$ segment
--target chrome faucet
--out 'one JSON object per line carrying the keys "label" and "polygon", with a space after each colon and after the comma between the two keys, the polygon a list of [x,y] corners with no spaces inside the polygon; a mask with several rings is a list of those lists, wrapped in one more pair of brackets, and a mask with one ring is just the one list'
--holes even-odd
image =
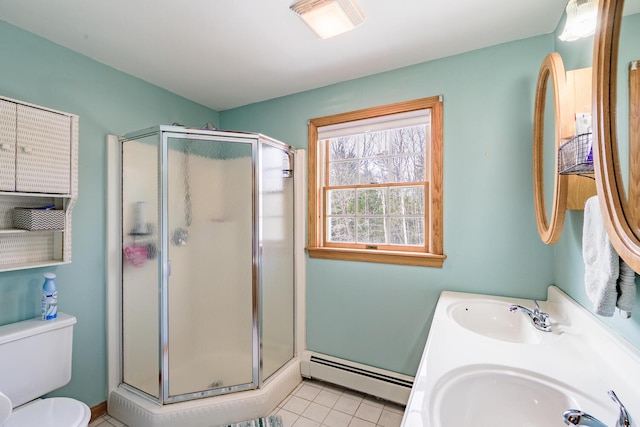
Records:
{"label": "chrome faucet", "polygon": [[616,424],[616,427],[630,427],[633,425],[631,417],[628,412],[626,408],[619,399],[613,390],[608,390],[608,394],[612,399],[619,407],[619,417]]}
{"label": "chrome faucet", "polygon": [[537,300],[534,300],[535,306],[533,311],[525,307],[515,304],[510,306],[509,309],[511,312],[515,312],[520,311],[524,313],[530,317],[535,328],[541,331],[546,332],[551,332],[551,328],[549,318],[549,314],[541,311]]}
{"label": "chrome faucet", "polygon": [[579,410],[571,409],[564,412],[563,416],[565,424],[570,425],[580,425],[592,427],[609,427],[597,419],[590,415]]}
{"label": "chrome faucet", "polygon": [[[592,416],[579,410],[571,409],[563,413],[564,422],[568,425],[581,425],[593,427],[608,427],[606,425]],[[619,417],[614,427],[631,427],[633,426],[631,417],[623,404],[618,398],[613,390],[609,390],[608,393],[612,400],[618,404],[619,408]]]}

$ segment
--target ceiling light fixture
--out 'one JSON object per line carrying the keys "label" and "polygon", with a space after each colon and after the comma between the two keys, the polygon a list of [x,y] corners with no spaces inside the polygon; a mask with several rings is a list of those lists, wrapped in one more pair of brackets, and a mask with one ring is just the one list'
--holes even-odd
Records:
{"label": "ceiling light fixture", "polygon": [[291,6],[290,9],[299,15],[306,24],[321,38],[326,39],[351,30],[364,21],[364,15],[355,0],[301,0]]}
{"label": "ceiling light fixture", "polygon": [[566,20],[565,27],[559,39],[563,41],[573,41],[593,35],[595,31],[597,20],[597,0],[569,0],[566,9]]}

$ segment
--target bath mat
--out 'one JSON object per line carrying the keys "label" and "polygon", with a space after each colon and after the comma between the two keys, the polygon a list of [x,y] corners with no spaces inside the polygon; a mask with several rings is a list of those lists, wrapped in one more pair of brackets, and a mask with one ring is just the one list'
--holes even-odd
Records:
{"label": "bath mat", "polygon": [[278,415],[271,415],[271,416],[253,419],[233,424],[230,424],[224,427],[283,427],[282,418]]}

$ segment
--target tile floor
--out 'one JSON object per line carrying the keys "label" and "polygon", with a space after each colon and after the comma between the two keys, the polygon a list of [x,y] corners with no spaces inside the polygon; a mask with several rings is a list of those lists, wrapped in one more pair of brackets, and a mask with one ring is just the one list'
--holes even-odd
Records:
{"label": "tile floor", "polygon": [[[370,396],[333,385],[313,380],[303,380],[278,406],[272,413],[281,416],[285,427],[400,427],[404,410],[403,406],[374,398]],[[108,415],[104,415],[90,424],[89,427],[127,427],[122,423]]]}
{"label": "tile floor", "polygon": [[121,422],[110,416],[105,414],[92,422],[89,425],[89,427],[94,427],[98,426],[103,427],[126,427],[126,425]]}
{"label": "tile floor", "polygon": [[399,427],[404,413],[404,407],[387,401],[379,400],[373,397],[332,385],[312,380],[304,380],[278,407],[273,413],[281,416],[285,427],[382,427]]}

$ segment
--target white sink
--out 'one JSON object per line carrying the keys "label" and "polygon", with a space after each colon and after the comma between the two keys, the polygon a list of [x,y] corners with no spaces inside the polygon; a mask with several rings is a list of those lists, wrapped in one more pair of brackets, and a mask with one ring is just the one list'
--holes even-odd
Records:
{"label": "white sink", "polygon": [[541,332],[536,330],[532,324],[530,318],[522,312],[509,312],[509,304],[499,301],[477,300],[468,300],[453,304],[449,307],[448,314],[459,325],[471,331],[484,336],[508,342],[532,344],[541,343]]}
{"label": "white sink", "polygon": [[[503,427],[560,427],[565,426],[562,415],[567,409],[581,409],[605,421],[612,420],[615,414],[584,396],[578,390],[554,380],[529,371],[486,365],[472,366],[454,370],[442,377],[434,389],[428,409],[431,413],[432,427],[476,427],[480,426]],[[601,401],[606,402],[606,394]]]}

